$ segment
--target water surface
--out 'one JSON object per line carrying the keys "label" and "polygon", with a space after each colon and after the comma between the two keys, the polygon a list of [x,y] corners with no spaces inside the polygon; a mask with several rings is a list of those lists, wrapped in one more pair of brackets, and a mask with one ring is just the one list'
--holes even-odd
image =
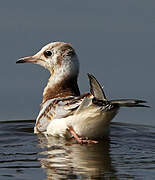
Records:
{"label": "water surface", "polygon": [[109,136],[98,144],[94,145],[80,145],[72,140],[69,141],[52,137],[48,138],[42,135],[37,135],[33,134],[34,121],[30,120],[28,121],[6,121],[0,122],[0,142],[1,146],[0,151],[0,179],[6,180],[17,179],[15,180],[48,179],[114,179],[155,179],[155,127],[117,123],[111,123],[111,132]]}

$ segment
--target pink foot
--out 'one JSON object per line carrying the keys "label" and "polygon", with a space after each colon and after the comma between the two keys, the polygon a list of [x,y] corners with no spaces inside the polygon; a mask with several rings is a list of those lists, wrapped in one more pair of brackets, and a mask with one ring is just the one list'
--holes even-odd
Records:
{"label": "pink foot", "polygon": [[99,141],[91,140],[86,140],[79,137],[74,130],[72,126],[68,127],[68,130],[73,136],[77,141],[79,144],[97,144],[98,142]]}

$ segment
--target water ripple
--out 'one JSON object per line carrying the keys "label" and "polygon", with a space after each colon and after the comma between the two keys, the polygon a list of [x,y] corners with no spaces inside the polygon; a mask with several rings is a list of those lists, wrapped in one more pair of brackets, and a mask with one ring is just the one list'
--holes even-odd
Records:
{"label": "water ripple", "polygon": [[51,137],[47,138],[43,135],[37,135],[33,134],[34,121],[6,121],[0,122],[0,133],[1,137],[0,142],[1,146],[0,151],[0,170],[0,179],[28,179],[94,179],[148,179],[148,173],[149,175],[149,179],[155,179],[155,127],[150,127],[118,123],[112,123],[110,136],[105,139],[101,140],[99,144],[93,145],[80,145],[72,140],[68,141],[63,139],[55,138]]}

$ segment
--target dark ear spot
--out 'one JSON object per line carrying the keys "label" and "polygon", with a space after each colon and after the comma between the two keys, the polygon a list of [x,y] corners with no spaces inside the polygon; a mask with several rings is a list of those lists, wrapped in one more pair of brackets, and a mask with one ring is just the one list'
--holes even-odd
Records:
{"label": "dark ear spot", "polygon": [[71,56],[71,57],[75,55],[76,54],[74,50],[71,46],[70,44],[66,44],[62,46],[61,49],[63,56]]}
{"label": "dark ear spot", "polygon": [[66,55],[67,56],[74,56],[75,55],[75,51],[73,49],[69,49]]}

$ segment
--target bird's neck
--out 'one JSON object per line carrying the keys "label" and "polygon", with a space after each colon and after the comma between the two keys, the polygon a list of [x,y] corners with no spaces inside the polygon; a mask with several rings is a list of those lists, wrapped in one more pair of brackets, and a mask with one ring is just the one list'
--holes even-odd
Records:
{"label": "bird's neck", "polygon": [[52,75],[51,75],[48,81],[47,85],[44,90],[43,94],[43,98],[42,103],[43,105],[47,100],[60,97],[61,99],[61,97],[72,96],[79,96],[80,94],[80,93],[77,82],[77,75],[73,77],[62,78],[57,81],[56,80]]}

